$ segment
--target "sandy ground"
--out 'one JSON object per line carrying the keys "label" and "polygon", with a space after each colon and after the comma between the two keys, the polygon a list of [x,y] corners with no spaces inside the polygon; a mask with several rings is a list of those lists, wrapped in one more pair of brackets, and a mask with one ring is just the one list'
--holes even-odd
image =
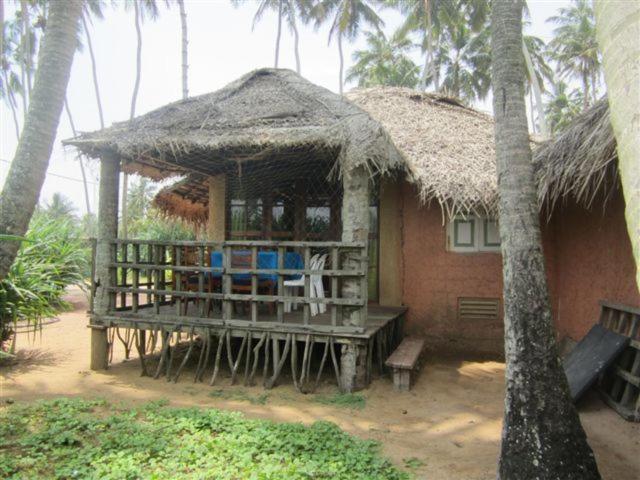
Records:
{"label": "sandy ground", "polygon": [[[18,402],[65,395],[106,398],[110,400],[136,402],[166,398],[173,405],[190,405],[240,410],[248,416],[309,423],[318,420],[330,420],[354,435],[382,441],[384,454],[398,465],[403,465],[406,459],[417,458],[423,465],[414,470],[418,479],[495,479],[503,406],[503,386],[504,364],[497,362],[473,362],[429,357],[413,390],[407,394],[394,392],[389,378],[377,378],[365,393],[366,407],[359,411],[314,403],[312,396],[299,394],[287,383],[269,391],[266,404],[262,405],[223,397],[243,395],[256,398],[266,392],[260,387],[229,387],[227,377],[212,388],[205,383],[193,384],[191,372],[186,370],[177,384],[141,377],[137,357],[125,362],[122,345],[117,344],[112,367],[104,372],[89,372],[89,331],[86,327],[86,305],[82,292],[76,292],[70,296],[76,310],[59,316],[61,321],[44,326],[42,338],[34,341],[21,334],[17,340],[22,361],[16,365],[0,369],[0,396],[3,405],[8,398]],[[627,422],[605,406],[593,392],[579,405],[580,415],[604,479],[629,480],[640,478],[640,425]],[[336,388],[327,383],[317,393],[334,392]]]}

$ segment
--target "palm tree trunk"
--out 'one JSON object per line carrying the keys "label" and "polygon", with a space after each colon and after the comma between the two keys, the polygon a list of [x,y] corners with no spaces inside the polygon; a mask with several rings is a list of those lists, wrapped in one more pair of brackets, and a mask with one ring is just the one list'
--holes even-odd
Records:
{"label": "palm tree trunk", "polygon": [[181,33],[182,55],[182,95],[183,99],[188,99],[188,42],[187,19],[186,11],[184,4],[184,0],[178,0],[181,22]]}
{"label": "palm tree trunk", "polygon": [[29,8],[28,4],[26,0],[21,0],[21,5],[24,27],[24,42],[25,56],[24,60],[26,65],[26,90],[30,98],[32,85],[32,61],[31,30]]}
{"label": "palm tree trunk", "polygon": [[494,0],[492,7],[492,79],[499,200],[499,221],[503,260],[503,281],[506,375],[506,399],[498,477],[503,480],[536,478],[547,479],[555,478],[588,480],[600,478],[594,457],[569,394],[568,384],[558,357],[546,281],[544,256],[542,252],[538,210],[527,124],[524,91],[525,68],[522,47],[522,15],[524,0]]}
{"label": "palm tree trunk", "polygon": [[275,68],[278,68],[279,62],[279,52],[281,35],[282,25],[282,10],[283,6],[282,4],[282,0],[279,1],[278,16],[277,33],[275,51]]}
{"label": "palm tree trunk", "polygon": [[420,84],[426,92],[427,87],[428,75],[428,69],[431,69],[433,73],[432,64],[434,63],[433,52],[432,22],[431,15],[430,0],[424,0],[424,5],[426,17],[427,25],[427,51],[425,64]]}
{"label": "palm tree trunk", "polygon": [[339,94],[342,95],[343,93],[343,79],[344,59],[342,45],[342,33],[339,31],[337,35],[337,39],[339,54]]}
{"label": "palm tree trunk", "polygon": [[[88,185],[85,169],[82,156],[78,155],[77,159],[79,163],[82,177],[85,197],[86,210],[88,215],[92,214],[91,213],[89,196]],[[69,108],[68,103],[66,96],[65,95],[64,104],[64,108],[68,118],[69,123],[71,127],[74,138],[77,136],[77,132],[74,121]]]}
{"label": "palm tree trunk", "polygon": [[436,40],[436,44],[434,47],[434,57],[432,62],[432,66],[434,82],[434,89],[437,93],[440,89],[440,70],[436,53],[440,45],[440,41],[439,36]]}
{"label": "palm tree trunk", "polygon": [[589,91],[589,84],[588,77],[586,72],[583,72],[582,76],[583,88],[583,111],[586,111],[589,107],[590,102]]}
{"label": "palm tree trunk", "polygon": [[429,69],[431,69],[432,60],[431,55],[431,51],[430,53],[428,49],[425,55],[425,61],[422,73],[419,84],[417,88],[425,91],[427,90]]}
{"label": "palm tree trunk", "polygon": [[[142,41],[140,17],[140,12],[138,2],[134,1],[134,16],[137,42],[136,59],[136,74],[134,88],[132,96],[130,111],[130,120],[135,119],[135,114],[137,99],[141,77],[141,67]],[[128,189],[128,174],[124,171],[123,176],[122,201],[122,219],[121,230],[122,238],[128,238],[128,208],[127,203]]]}
{"label": "palm tree trunk", "polygon": [[540,128],[540,132],[544,138],[547,138],[549,134],[544,110],[544,106],[542,98],[542,90],[538,78],[534,69],[530,54],[524,40],[522,43],[522,47],[531,87],[535,96],[538,113],[538,120]]}
{"label": "palm tree trunk", "polygon": [[[22,89],[21,95],[22,99],[23,115],[23,119],[25,122],[28,110],[28,93],[26,83],[26,56],[25,51],[26,26],[25,17],[23,13],[20,25],[21,31],[21,49],[22,49],[20,61],[20,73]],[[26,9],[26,0],[21,0],[21,9],[24,13]]]}
{"label": "palm tree trunk", "polygon": [[460,97],[459,74],[459,65],[457,57],[455,61],[456,62],[453,67],[454,68],[453,77],[452,94],[455,98],[459,99]]}
{"label": "palm tree trunk", "polygon": [[597,38],[603,57],[604,76],[608,93],[608,99],[611,112],[611,121],[617,142],[618,166],[625,203],[625,217],[636,266],[636,282],[640,290],[640,124],[637,120],[637,116],[640,111],[640,87],[636,73],[640,70],[640,53],[637,47],[638,32],[640,32],[640,5],[636,2],[610,2],[596,0],[595,5]]}
{"label": "palm tree trunk", "polygon": [[[294,50],[296,65],[296,71],[299,75],[301,72],[301,68],[299,50],[299,34],[294,16],[291,23],[294,35]],[[295,15],[292,12],[291,15]]]}
{"label": "palm tree trunk", "polygon": [[536,133],[537,129],[536,128],[536,124],[534,112],[534,108],[533,90],[530,85],[529,92],[529,98],[530,106],[529,110],[530,114],[531,128],[532,133]]}
{"label": "palm tree trunk", "polygon": [[[76,32],[83,4],[81,0],[68,0],[64,2],[52,2],[45,32],[39,54],[31,103],[20,139],[0,197],[0,233],[20,236],[24,235],[39,197],[44,180],[59,121],[76,45]],[[19,242],[0,242],[0,280],[5,277],[16,256],[19,246]]]}
{"label": "palm tree trunk", "polygon": [[19,141],[20,135],[20,129],[19,122],[16,109],[17,105],[13,92],[9,85],[8,78],[5,70],[2,68],[2,75],[5,86],[6,86],[7,98],[12,114],[16,135],[16,137]]}
{"label": "palm tree trunk", "polygon": [[101,129],[105,127],[103,110],[101,100],[99,88],[97,70],[96,61],[92,44],[92,41],[88,26],[84,13],[81,17],[83,28],[85,32],[86,39],[91,62],[92,72],[92,76],[97,105],[99,116],[100,123]]}

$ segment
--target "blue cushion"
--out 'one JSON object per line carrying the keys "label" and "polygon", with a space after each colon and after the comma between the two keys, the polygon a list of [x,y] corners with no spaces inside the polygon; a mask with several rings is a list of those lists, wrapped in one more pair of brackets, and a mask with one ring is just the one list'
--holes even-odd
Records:
{"label": "blue cushion", "polygon": [[[277,269],[278,265],[278,253],[274,251],[266,251],[262,252],[258,252],[257,264],[257,268],[265,270],[273,269]],[[284,265],[284,269],[304,269],[304,262],[301,255],[295,252],[285,252]],[[211,265],[212,268],[223,268],[223,254],[219,251],[215,251],[210,253]],[[239,283],[249,282],[251,279],[251,274],[233,274],[233,281]],[[277,274],[269,274],[263,273],[258,276],[259,281],[277,281]],[[232,254],[246,255],[250,255],[250,251],[246,250],[237,250]],[[303,275],[290,275],[286,279],[299,279]],[[221,278],[221,272],[212,272],[213,278]]]}

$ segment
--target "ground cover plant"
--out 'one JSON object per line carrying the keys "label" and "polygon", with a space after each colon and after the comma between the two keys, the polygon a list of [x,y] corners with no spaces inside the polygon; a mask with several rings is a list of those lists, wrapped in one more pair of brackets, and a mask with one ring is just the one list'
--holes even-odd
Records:
{"label": "ground cover plant", "polygon": [[345,433],[332,423],[320,421],[308,426],[296,423],[278,423],[244,418],[240,413],[198,408],[170,408],[163,402],[153,402],[134,408],[100,401],[63,398],[22,405],[16,404],[0,409],[0,478],[14,479],[21,478],[173,479],[404,479],[409,477],[380,456],[376,442],[358,439]]}

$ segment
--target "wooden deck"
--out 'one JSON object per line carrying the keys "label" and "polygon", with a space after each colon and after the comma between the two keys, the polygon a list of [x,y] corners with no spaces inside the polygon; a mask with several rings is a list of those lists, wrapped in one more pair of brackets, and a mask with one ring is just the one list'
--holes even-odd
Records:
{"label": "wooden deck", "polygon": [[[138,350],[143,376],[163,377],[176,382],[187,362],[197,360],[195,381],[203,381],[206,375],[211,375],[209,385],[214,385],[222,365],[228,364],[232,384],[243,376],[245,385],[254,385],[256,373],[262,371],[264,388],[272,388],[281,376],[283,369],[287,369],[296,389],[302,392],[311,392],[315,390],[324,370],[333,370],[339,389],[350,392],[353,387],[345,387],[344,375],[348,375],[348,365],[344,359],[355,356],[363,374],[358,388],[363,388],[370,383],[374,365],[382,373],[385,361],[402,339],[405,307],[384,307],[372,305],[368,307],[367,321],[361,332],[354,332],[352,328],[332,325],[331,315],[326,313],[313,316],[313,324],[304,324],[304,315],[299,310],[284,314],[284,322],[277,322],[275,315],[262,314],[263,321],[252,322],[249,315],[237,315],[231,320],[191,316],[198,313],[196,306],[190,306],[186,316],[177,316],[175,305],[162,305],[158,314],[154,308],[140,308],[137,312],[125,311],[115,312],[108,315],[92,315],[90,328],[107,330],[110,345],[120,340],[128,351],[134,347]],[[181,350],[176,346],[186,341],[189,346]],[[175,351],[184,352],[181,359],[176,357]],[[320,352],[322,358],[318,364]]]}
{"label": "wooden deck", "polygon": [[283,322],[278,322],[276,314],[269,314],[265,308],[261,313],[259,322],[251,322],[251,313],[242,313],[241,308],[232,320],[223,320],[218,312],[212,312],[210,317],[199,317],[196,306],[191,304],[184,316],[175,316],[176,307],[172,305],[164,305],[160,307],[160,313],[156,314],[153,308],[142,308],[134,313],[130,311],[115,312],[107,315],[93,317],[92,325],[127,327],[149,330],[161,329],[179,332],[189,331],[191,327],[199,328],[209,328],[213,330],[228,328],[234,337],[242,337],[247,330],[254,332],[269,331],[274,334],[285,335],[289,333],[302,334],[312,333],[321,337],[329,336],[357,341],[371,339],[379,330],[392,323],[400,321],[406,311],[406,307],[369,305],[366,324],[359,331],[354,332],[352,327],[333,326],[330,313],[321,313],[313,317],[313,324],[305,325],[302,309],[284,313]]}

